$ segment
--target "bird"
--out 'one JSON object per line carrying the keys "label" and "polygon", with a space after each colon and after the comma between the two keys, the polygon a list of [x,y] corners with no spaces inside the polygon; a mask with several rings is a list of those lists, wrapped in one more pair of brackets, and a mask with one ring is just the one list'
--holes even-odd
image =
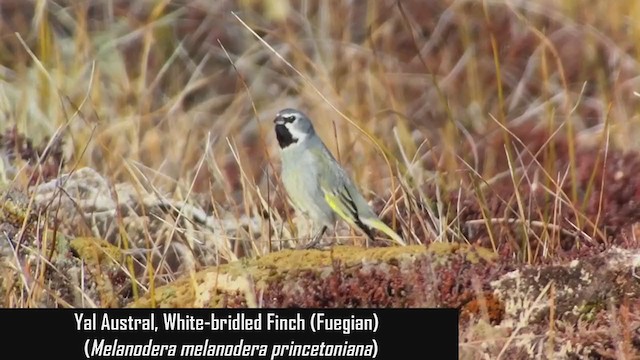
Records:
{"label": "bird", "polygon": [[328,149],[316,132],[310,119],[301,111],[291,108],[285,108],[278,112],[274,120],[276,138],[279,145],[282,165],[280,174],[285,190],[295,209],[313,221],[312,234],[316,234],[302,248],[315,248],[329,227],[334,227],[338,217],[344,220],[350,225],[362,231],[370,240],[374,239],[374,229],[380,231],[402,246],[406,245],[405,241],[393,230],[379,219],[360,193],[347,173]]}

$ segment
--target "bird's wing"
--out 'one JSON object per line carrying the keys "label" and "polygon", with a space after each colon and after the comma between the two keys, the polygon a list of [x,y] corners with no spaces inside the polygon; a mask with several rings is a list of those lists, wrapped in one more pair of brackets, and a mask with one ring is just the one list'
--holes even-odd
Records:
{"label": "bird's wing", "polygon": [[325,199],[331,208],[344,219],[352,223],[359,219],[357,209],[350,195],[345,187],[335,189],[331,189],[325,186],[321,187]]}
{"label": "bird's wing", "polygon": [[391,229],[378,218],[357,189],[348,175],[326,148],[324,146],[311,151],[316,159],[316,164],[325,171],[318,172],[318,184],[324,196],[324,199],[332,210],[351,225],[360,229],[370,238],[374,239],[373,228],[381,231],[389,236],[401,245],[405,245],[404,241]]}
{"label": "bird's wing", "polygon": [[343,219],[352,225],[360,227],[360,225],[364,226],[359,219],[359,210],[352,193],[349,190],[349,180],[345,172],[326,147],[322,143],[320,146],[312,148],[308,151],[313,155],[315,165],[319,170],[317,174],[319,186],[324,199],[331,209]]}
{"label": "bird's wing", "polygon": [[360,215],[352,197],[346,186],[342,185],[341,187],[331,189],[324,186],[321,187],[325,200],[332,210],[351,225],[361,229],[368,236],[373,239],[373,234],[370,228],[362,222]]}

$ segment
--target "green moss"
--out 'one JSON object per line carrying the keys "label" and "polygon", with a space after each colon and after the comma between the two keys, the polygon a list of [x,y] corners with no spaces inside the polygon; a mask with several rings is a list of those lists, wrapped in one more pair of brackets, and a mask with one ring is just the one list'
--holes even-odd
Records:
{"label": "green moss", "polygon": [[123,259],[123,255],[121,249],[102,239],[90,237],[79,237],[70,241],[70,247],[78,254],[80,258],[91,265],[110,264],[120,264]]}
{"label": "green moss", "polygon": [[75,250],[86,265],[87,268],[96,283],[99,297],[102,307],[119,307],[119,298],[115,289],[112,277],[113,274],[117,274],[121,266],[124,256],[119,248],[102,239],[87,237],[83,237],[70,240],[70,247]]}
{"label": "green moss", "polygon": [[491,262],[495,261],[497,259],[497,255],[492,251],[488,249],[459,243],[438,242],[428,245],[428,251],[438,257],[441,261],[445,261],[453,254],[462,254],[466,260],[473,264],[476,264],[482,261]]}
{"label": "green moss", "polygon": [[327,250],[284,250],[268,254],[259,258],[239,261],[232,263],[208,268],[196,273],[182,278],[170,284],[159,287],[153,291],[155,301],[151,301],[149,293],[129,306],[136,307],[146,307],[155,306],[160,307],[223,306],[231,301],[235,304],[242,303],[252,304],[251,298],[268,286],[281,283],[285,288],[288,283],[293,283],[306,273],[315,272],[321,279],[331,274],[335,265],[340,263],[340,269],[346,273],[361,270],[364,263],[375,267],[379,271],[390,271],[395,268],[409,268],[416,259],[429,253],[441,254],[443,259],[452,254],[463,252],[470,261],[478,262],[480,259],[493,258],[493,253],[471,250],[472,246],[455,244],[434,244],[428,248],[421,245],[401,247],[373,248],[366,249],[352,246],[337,246]]}
{"label": "green moss", "polygon": [[581,305],[576,307],[575,313],[582,321],[592,322],[596,320],[596,316],[602,311],[607,309],[606,303],[602,302],[586,302]]}

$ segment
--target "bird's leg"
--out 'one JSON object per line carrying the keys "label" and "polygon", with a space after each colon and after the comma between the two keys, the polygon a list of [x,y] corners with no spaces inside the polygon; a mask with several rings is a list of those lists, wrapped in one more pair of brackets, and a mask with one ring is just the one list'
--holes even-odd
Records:
{"label": "bird's leg", "polygon": [[375,238],[375,234],[373,230],[373,229],[370,228],[365,226],[362,226],[361,228],[365,235],[366,241],[366,245],[367,247],[372,246],[378,246],[389,245],[389,241],[379,241],[381,240]]}
{"label": "bird's leg", "polygon": [[327,226],[322,226],[322,228],[316,234],[308,243],[303,245],[298,248],[304,249],[308,249],[316,247],[322,238],[327,229]]}
{"label": "bird's leg", "polygon": [[378,242],[377,241],[374,236],[376,236],[375,235],[371,228],[368,227],[363,225],[359,227],[363,232],[365,235],[366,242],[365,242],[367,249],[370,245],[374,245]]}

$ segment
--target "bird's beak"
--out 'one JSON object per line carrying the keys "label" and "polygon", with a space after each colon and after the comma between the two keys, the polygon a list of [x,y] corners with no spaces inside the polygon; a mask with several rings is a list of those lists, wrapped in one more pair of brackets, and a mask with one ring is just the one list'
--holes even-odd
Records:
{"label": "bird's beak", "polygon": [[285,123],[285,122],[281,117],[280,115],[276,115],[276,116],[273,122],[277,125],[284,125]]}

